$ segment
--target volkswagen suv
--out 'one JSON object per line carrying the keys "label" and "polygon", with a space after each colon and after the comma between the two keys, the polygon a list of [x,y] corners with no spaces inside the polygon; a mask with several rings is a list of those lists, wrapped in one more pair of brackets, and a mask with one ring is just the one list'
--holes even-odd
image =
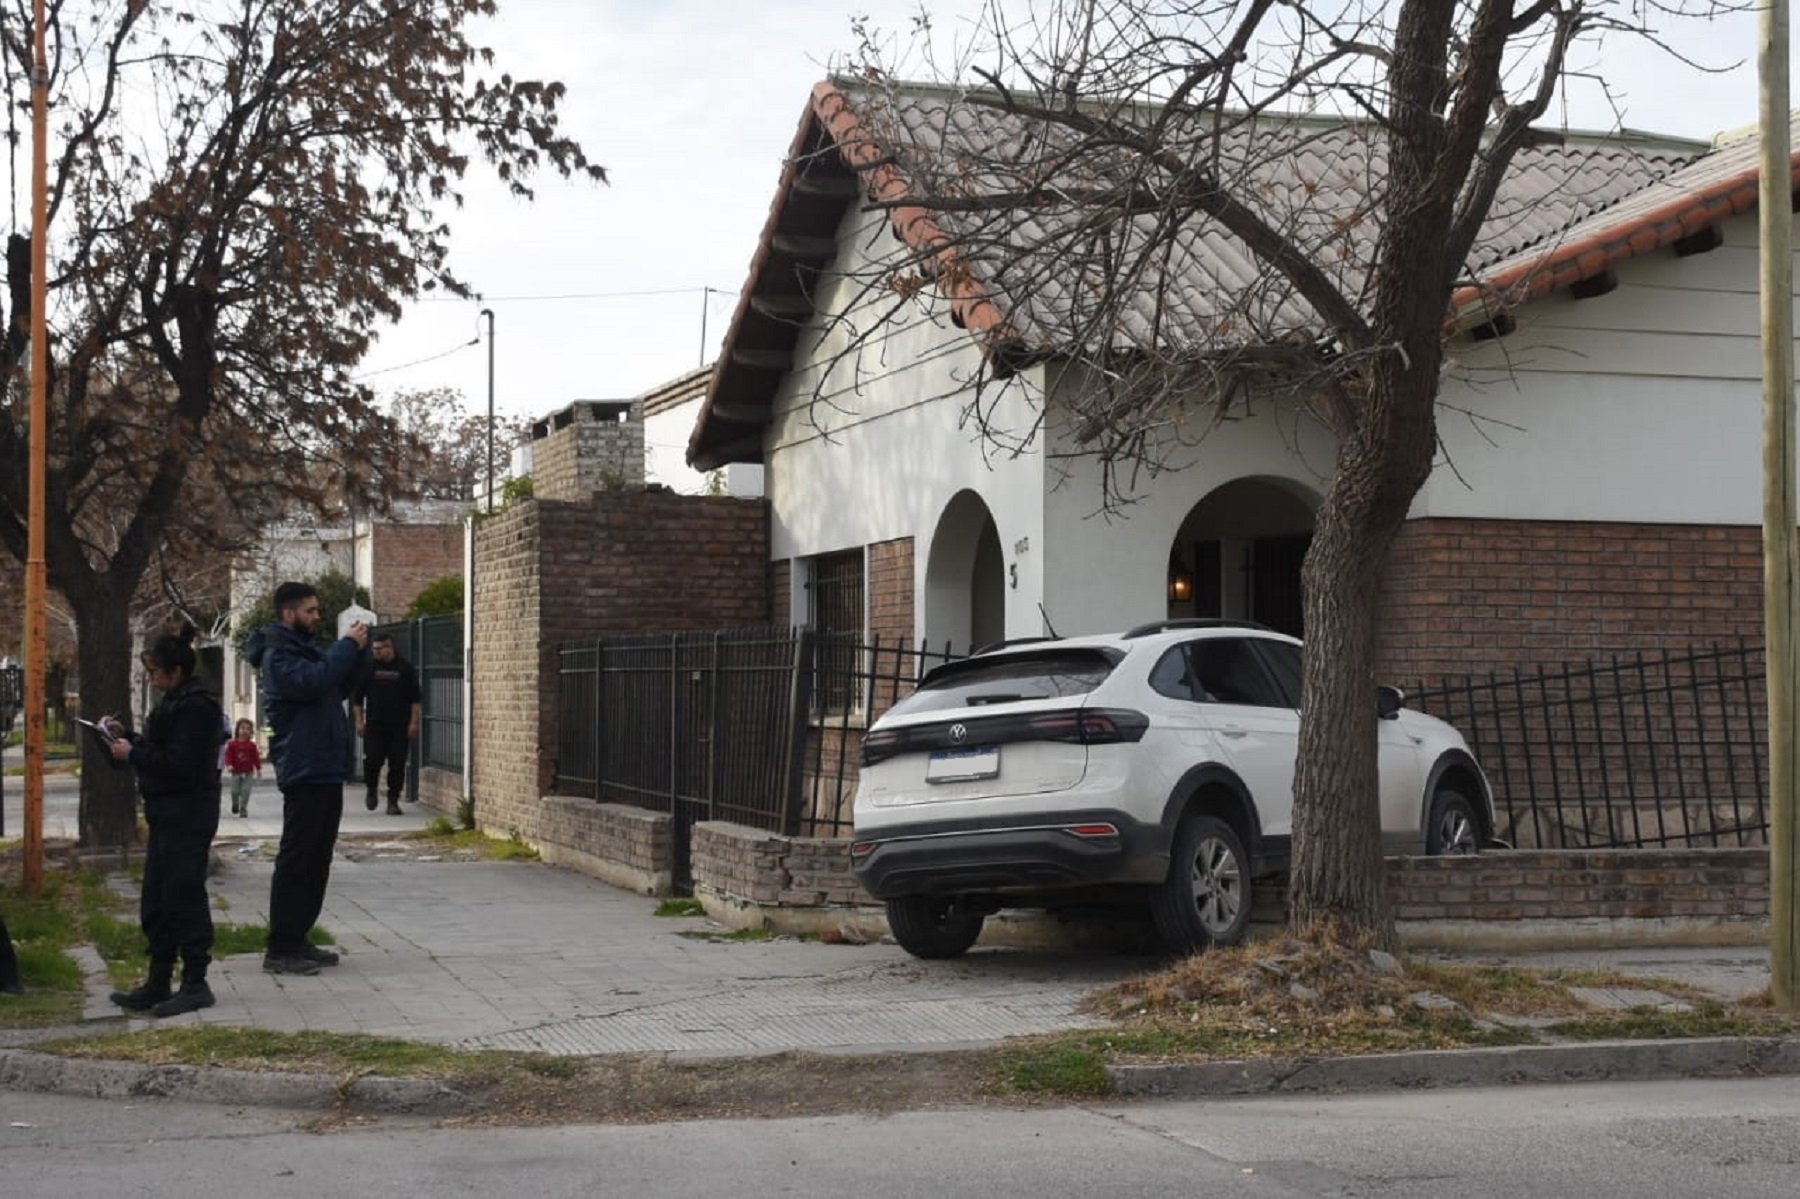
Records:
{"label": "volkswagen suv", "polygon": [[[863,887],[883,902],[896,940],[922,958],[956,957],[974,944],[986,916],[1004,907],[1062,908],[1128,900],[1147,901],[1158,935],[1173,951],[1184,952],[1241,941],[1251,913],[1250,879],[1288,867],[1301,681],[1301,642],[1258,626],[1219,621],[1169,620],[1117,634],[1013,643],[935,668],[866,732],[854,805],[853,868]],[[1387,852],[1473,853],[1493,837],[1494,819],[1488,783],[1463,738],[1447,723],[1405,708],[1397,689],[1379,689],[1380,822]]]}

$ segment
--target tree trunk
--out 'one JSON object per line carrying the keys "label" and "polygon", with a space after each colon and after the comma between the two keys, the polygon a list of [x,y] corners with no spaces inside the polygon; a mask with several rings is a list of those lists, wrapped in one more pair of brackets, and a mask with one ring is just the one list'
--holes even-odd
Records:
{"label": "tree trunk", "polygon": [[1365,935],[1391,949],[1396,935],[1386,899],[1378,804],[1375,618],[1381,567],[1392,532],[1370,527],[1356,488],[1341,469],[1317,515],[1312,543],[1303,567],[1305,654],[1302,717],[1296,766],[1292,872],[1290,882],[1291,923],[1296,930],[1312,929],[1349,941]]}
{"label": "tree trunk", "polygon": [[[78,687],[83,715],[90,719],[112,714],[141,728],[141,717],[132,721],[130,689],[132,641],[127,605],[104,597],[67,595],[78,629]],[[135,780],[131,771],[116,765],[95,736],[80,735],[82,769],[79,814],[79,842],[86,848],[113,848],[132,844],[137,838]]]}

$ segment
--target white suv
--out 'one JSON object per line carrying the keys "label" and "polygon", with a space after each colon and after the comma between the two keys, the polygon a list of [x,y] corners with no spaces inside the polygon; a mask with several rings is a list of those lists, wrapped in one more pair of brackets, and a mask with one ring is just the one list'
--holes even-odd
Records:
{"label": "white suv", "polygon": [[[974,943],[987,915],[1004,907],[1073,907],[1132,898],[1148,903],[1158,934],[1177,953],[1240,941],[1250,920],[1250,878],[1287,869],[1301,682],[1301,642],[1254,625],[1171,619],[1112,635],[1014,643],[938,667],[866,732],[854,808],[853,869],[864,888],[886,904],[890,927],[901,946],[921,958],[956,957]],[[1448,723],[1404,709],[1397,689],[1379,689],[1381,824],[1388,852],[1472,853],[1487,843],[1494,829],[1490,787],[1463,738]]]}

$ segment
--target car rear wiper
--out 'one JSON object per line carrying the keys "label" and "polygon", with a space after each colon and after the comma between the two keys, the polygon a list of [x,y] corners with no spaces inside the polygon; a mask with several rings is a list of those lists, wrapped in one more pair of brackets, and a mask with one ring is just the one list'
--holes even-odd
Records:
{"label": "car rear wiper", "polygon": [[992,694],[970,695],[964,697],[964,701],[967,706],[980,706],[997,703],[1018,702],[1026,697],[1022,694],[996,693]]}

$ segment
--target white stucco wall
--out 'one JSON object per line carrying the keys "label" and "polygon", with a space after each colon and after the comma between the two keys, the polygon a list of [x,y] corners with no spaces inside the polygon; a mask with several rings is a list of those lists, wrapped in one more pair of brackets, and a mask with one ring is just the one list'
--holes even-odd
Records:
{"label": "white stucco wall", "polygon": [[[771,553],[775,559],[811,556],[908,536],[914,537],[916,583],[922,586],[936,524],[951,498],[964,488],[979,493],[993,516],[1007,567],[1017,565],[1018,584],[1006,592],[1008,635],[1036,630],[1042,535],[1042,460],[1040,454],[1004,455],[985,447],[973,429],[958,427],[972,393],[963,384],[979,367],[978,353],[967,333],[919,318],[890,325],[854,359],[843,359],[827,371],[827,363],[850,342],[844,326],[828,329],[817,321],[801,333],[793,370],[783,379],[765,449],[767,490],[771,503]],[[852,211],[839,237],[849,261],[821,281],[820,311],[834,312],[849,304],[862,282],[854,274],[866,261],[857,248],[868,240],[855,232],[863,218]],[[1037,372],[1027,372],[996,397],[989,419],[1000,427],[1025,430],[1034,424],[1041,385]],[[917,604],[918,621],[924,621],[924,604]]]}
{"label": "white stucco wall", "polygon": [[[1290,403],[1260,400],[1251,418],[1219,423],[1185,451],[1186,468],[1135,482],[1132,503],[1114,516],[1102,513],[1101,468],[1092,458],[1045,457],[1041,439],[1017,457],[997,452],[959,422],[971,395],[958,384],[975,373],[975,349],[968,335],[920,320],[891,328],[856,361],[841,362],[815,399],[822,361],[844,341],[815,324],[802,338],[794,369],[784,381],[767,447],[774,558],[802,557],[905,536],[914,537],[919,621],[925,621],[924,579],[939,513],[961,488],[979,492],[996,520],[1008,577],[1006,634],[1017,637],[1045,631],[1039,603],[1060,635],[1117,629],[1165,615],[1169,547],[1192,507],[1214,489],[1238,479],[1278,480],[1292,490],[1322,496],[1336,453],[1332,437]],[[1621,264],[1616,292],[1580,302],[1560,293],[1519,313],[1519,330],[1502,340],[1454,345],[1438,417],[1445,453],[1413,506],[1413,517],[1757,524],[1761,514],[1761,431],[1754,218],[1728,221],[1720,249],[1684,259],[1665,252]],[[1038,367],[996,404],[993,418],[1002,428],[1025,429],[1036,419],[1042,390],[1082,385]],[[849,301],[849,285],[840,280],[824,287],[819,309],[830,313]],[[861,245],[854,213],[840,232],[840,245]]]}
{"label": "white stucco wall", "polygon": [[[661,484],[678,493],[694,495],[709,494],[708,472],[694,470],[686,462],[687,447],[702,405],[702,397],[698,397],[645,418],[645,482]],[[763,487],[763,467],[755,464],[731,464],[723,468],[722,494],[740,497],[761,496]]]}
{"label": "white stucco wall", "polygon": [[[1103,476],[1100,461],[1090,456],[1069,457],[1076,448],[1065,434],[1056,441],[1056,462],[1045,480],[1045,604],[1056,632],[1064,636],[1117,630],[1168,615],[1168,553],[1183,522],[1195,505],[1217,488],[1241,479],[1275,480],[1318,496],[1336,455],[1334,441],[1290,400],[1258,399],[1247,419],[1223,421],[1186,439],[1192,443],[1169,451],[1169,461],[1184,464],[1181,470],[1121,482],[1131,500],[1111,515],[1103,510]],[[1055,395],[1086,385],[1079,372],[1059,375]]]}
{"label": "white stucco wall", "polygon": [[1761,518],[1761,400],[1756,226],[1752,215],[1725,223],[1723,247],[1684,259],[1665,252],[1620,264],[1618,289],[1606,295],[1579,301],[1562,292],[1519,312],[1519,330],[1500,340],[1453,346],[1453,374],[1443,389],[1438,422],[1445,455],[1413,506],[1413,516],[1691,523],[1758,524]]}

